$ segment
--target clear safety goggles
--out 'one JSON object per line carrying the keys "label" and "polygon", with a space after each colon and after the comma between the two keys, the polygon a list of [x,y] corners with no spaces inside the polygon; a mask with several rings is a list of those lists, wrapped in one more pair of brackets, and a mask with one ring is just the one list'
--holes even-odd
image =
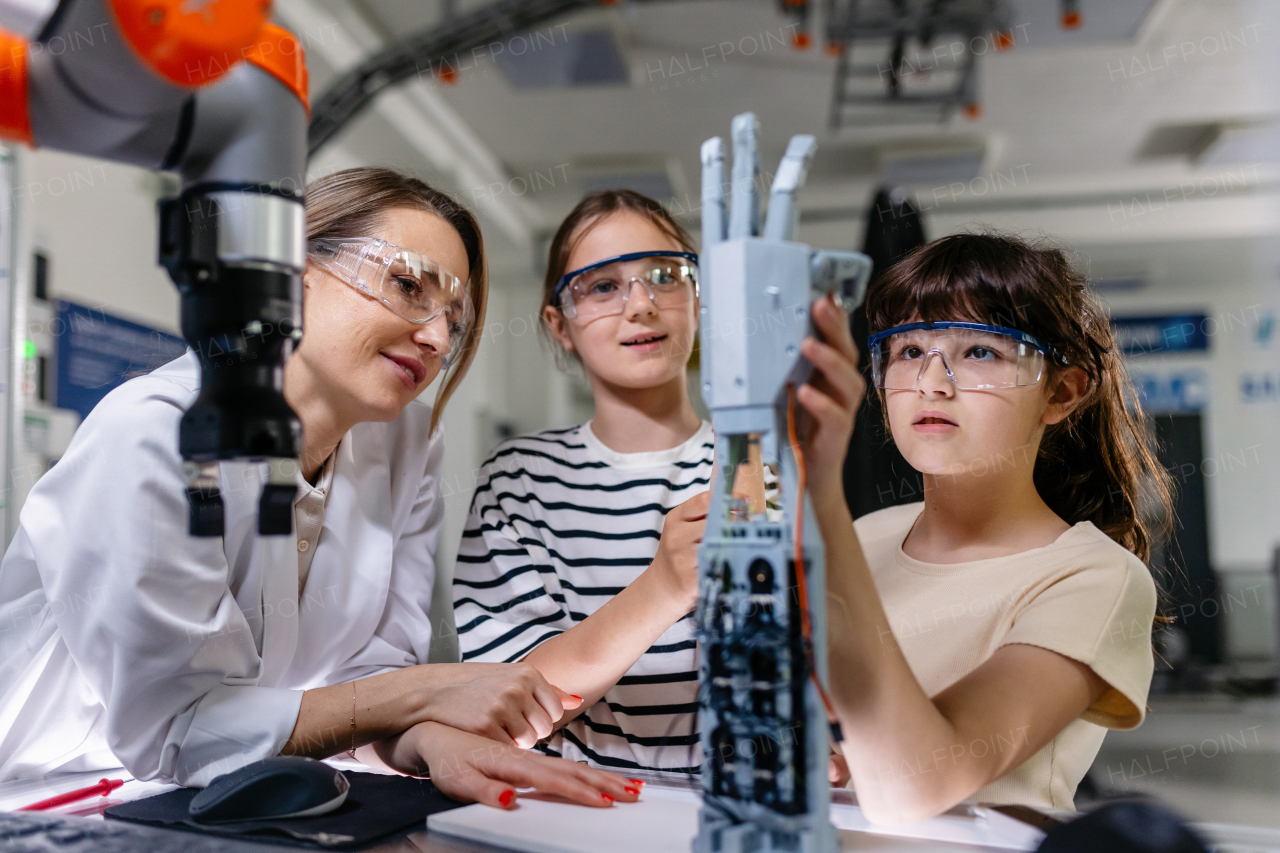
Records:
{"label": "clear safety goggles", "polygon": [[872,376],[875,387],[886,390],[915,390],[934,357],[939,359],[949,380],[959,390],[983,390],[1035,385],[1043,375],[1046,355],[1065,365],[1065,360],[1058,351],[1040,339],[1019,330],[1001,326],[971,322],[948,321],[931,323],[921,322],[896,326],[871,336],[869,340]]}
{"label": "clear safety goggles", "polygon": [[697,295],[697,255],[689,252],[654,252],[631,253],[609,258],[565,274],[559,281],[553,294],[553,304],[557,304],[565,317],[586,320],[623,313],[634,284],[639,284],[653,304],[660,309],[684,307]]}
{"label": "clear safety goggles", "polygon": [[448,324],[449,350],[441,355],[445,368],[460,353],[463,340],[474,319],[474,309],[465,283],[448,270],[425,255],[371,237],[315,239],[308,242],[308,255],[313,262],[359,290],[375,298],[400,317],[413,323],[424,325],[444,316]]}

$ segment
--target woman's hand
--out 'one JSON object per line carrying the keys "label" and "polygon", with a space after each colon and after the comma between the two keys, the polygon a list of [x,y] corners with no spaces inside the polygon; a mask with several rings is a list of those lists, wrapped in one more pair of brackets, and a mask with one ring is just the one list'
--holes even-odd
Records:
{"label": "woman's hand", "polygon": [[535,667],[527,663],[453,663],[413,667],[429,679],[426,688],[427,700],[421,716],[437,723],[487,738],[500,744],[510,744],[525,749],[531,748],[537,741],[550,735],[566,709],[575,709],[582,703],[582,698],[564,692],[549,684]]}
{"label": "woman's hand", "polygon": [[797,426],[805,459],[808,489],[815,499],[838,494],[843,500],[842,473],[857,411],[864,398],[866,385],[858,369],[858,354],[851,335],[847,316],[832,296],[814,302],[811,308],[813,320],[825,339],[805,338],[800,351],[814,366],[815,370],[809,381],[797,390],[797,401],[807,415]]}
{"label": "woman's hand", "polygon": [[453,799],[505,808],[514,808],[517,788],[535,788],[541,793],[561,797],[586,806],[609,807],[615,802],[635,802],[643,782],[627,779],[573,762],[524,751],[436,723],[422,723],[380,747],[379,754],[390,767],[414,775],[428,774],[437,788]]}
{"label": "woman's hand", "polygon": [[697,546],[702,539],[710,498],[710,490],[693,497],[675,507],[666,514],[657,553],[648,571],[653,572],[661,582],[661,587],[681,605],[681,616],[696,608],[698,593],[698,571]]}

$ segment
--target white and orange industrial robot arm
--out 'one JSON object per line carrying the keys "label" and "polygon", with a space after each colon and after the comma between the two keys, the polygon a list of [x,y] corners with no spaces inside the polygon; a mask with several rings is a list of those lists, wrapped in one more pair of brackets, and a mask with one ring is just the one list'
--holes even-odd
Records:
{"label": "white and orange industrial robot arm", "polygon": [[300,424],[282,396],[280,368],[301,334],[301,275],[306,260],[303,194],[308,112],[306,69],[301,46],[292,34],[268,22],[269,1],[247,0],[0,0],[0,43],[0,138],[180,174],[184,185],[179,197],[161,202],[159,257],[181,292],[181,332],[201,362],[201,394],[182,419],[179,440],[191,509],[190,533],[212,537],[223,533],[222,504],[217,488],[217,461],[245,458],[272,462],[260,505],[259,533],[290,534],[294,482],[292,472],[300,440]]}

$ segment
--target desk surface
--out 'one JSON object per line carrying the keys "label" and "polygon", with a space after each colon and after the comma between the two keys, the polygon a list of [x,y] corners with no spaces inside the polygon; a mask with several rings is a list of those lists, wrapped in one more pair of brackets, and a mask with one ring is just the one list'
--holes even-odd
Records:
{"label": "desk surface", "polygon": [[[992,849],[967,845],[951,844],[940,842],[898,838],[858,832],[839,831],[842,853],[853,851],[860,853],[923,853],[928,850],[940,853],[973,853]],[[421,832],[412,834],[392,843],[373,848],[369,853],[454,853],[510,853],[509,849],[467,841],[436,833]],[[672,851],[672,853],[688,853],[685,851]],[[1249,853],[1255,853],[1255,848]]]}
{"label": "desk surface", "polygon": [[[43,798],[91,784],[102,778],[128,778],[123,770],[55,775],[41,780],[0,783],[0,811],[9,811]],[[840,830],[841,850],[862,853],[923,853],[928,850],[943,853],[970,853],[994,849],[984,846],[897,837],[873,833]],[[1223,824],[1195,824],[1197,828],[1213,846],[1215,853],[1280,853],[1280,830]],[[508,849],[464,840],[439,833],[428,833],[424,830],[368,849],[367,853],[511,853]],[[80,806],[60,809],[56,813],[100,818],[101,809],[124,800],[146,797],[176,787],[167,784],[130,781],[107,800],[88,801]]]}

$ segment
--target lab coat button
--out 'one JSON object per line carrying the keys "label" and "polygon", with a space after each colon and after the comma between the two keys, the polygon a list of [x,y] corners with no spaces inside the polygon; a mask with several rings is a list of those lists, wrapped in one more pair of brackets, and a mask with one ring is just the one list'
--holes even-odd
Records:
{"label": "lab coat button", "polygon": [[309,547],[309,542],[304,539],[298,541],[298,550],[301,552],[306,552]]}

